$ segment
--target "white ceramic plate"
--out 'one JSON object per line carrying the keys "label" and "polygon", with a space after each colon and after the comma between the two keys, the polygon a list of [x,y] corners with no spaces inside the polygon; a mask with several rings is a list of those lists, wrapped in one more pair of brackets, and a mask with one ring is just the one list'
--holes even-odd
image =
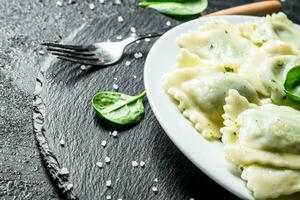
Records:
{"label": "white ceramic plate", "polygon": [[175,67],[176,58],[179,53],[179,48],[177,45],[177,40],[178,36],[190,30],[196,29],[200,26],[210,21],[222,18],[233,23],[238,23],[255,20],[258,17],[242,16],[224,16],[220,17],[208,17],[187,22],[176,27],[166,33],[154,44],[147,57],[144,72],[144,79],[147,96],[153,111],[159,122],[165,131],[178,148],[200,169],[211,178],[222,186],[242,199],[254,199],[249,191],[240,177],[233,175],[228,168],[228,164],[225,160],[221,142],[212,142],[205,139],[197,132],[188,120],[183,117],[177,107],[165,92],[161,85],[161,78],[165,73],[173,71]]}

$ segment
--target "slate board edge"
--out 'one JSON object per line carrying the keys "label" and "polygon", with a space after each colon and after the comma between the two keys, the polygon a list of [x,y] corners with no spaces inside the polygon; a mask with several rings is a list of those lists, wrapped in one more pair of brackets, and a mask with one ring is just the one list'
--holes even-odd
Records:
{"label": "slate board edge", "polygon": [[[56,186],[66,200],[74,200],[79,198],[72,193],[72,188],[68,188],[68,185],[71,184],[66,176],[59,176],[59,170],[61,169],[60,164],[50,148],[48,144],[47,139],[45,136],[44,122],[46,111],[46,107],[41,97],[41,94],[44,83],[46,81],[45,74],[52,62],[55,62],[56,58],[50,56],[45,59],[40,70],[36,79],[36,83],[33,101],[33,129],[39,150],[46,169],[49,173]],[[86,25],[86,23],[77,29],[72,32],[69,36],[62,41],[62,43],[67,43],[75,37]]]}

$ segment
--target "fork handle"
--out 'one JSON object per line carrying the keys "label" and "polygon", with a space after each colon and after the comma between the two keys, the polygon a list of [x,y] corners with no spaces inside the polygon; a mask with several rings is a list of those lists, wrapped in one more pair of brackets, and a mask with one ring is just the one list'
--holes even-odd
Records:
{"label": "fork handle", "polygon": [[120,42],[122,42],[126,46],[136,41],[148,38],[158,37],[163,35],[166,31],[170,29],[171,27],[170,28],[166,28],[161,30],[157,32],[153,32],[144,34],[136,34],[131,36],[127,38]]}

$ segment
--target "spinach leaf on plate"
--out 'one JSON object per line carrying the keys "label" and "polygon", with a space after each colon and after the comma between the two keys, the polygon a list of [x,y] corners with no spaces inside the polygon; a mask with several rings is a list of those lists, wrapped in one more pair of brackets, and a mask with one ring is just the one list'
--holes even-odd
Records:
{"label": "spinach leaf on plate", "polygon": [[144,115],[143,97],[146,95],[145,91],[140,94],[136,96],[131,96],[118,92],[104,91],[98,93],[94,96],[92,100],[92,104],[94,108],[100,117],[106,121],[111,123],[115,125],[125,126],[134,124],[140,122]]}
{"label": "spinach leaf on plate", "polygon": [[297,66],[292,68],[288,71],[288,72],[286,76],[285,82],[284,83],[284,87],[285,91],[290,98],[296,101],[300,101],[300,65]]}
{"label": "spinach leaf on plate", "polygon": [[147,1],[141,2],[140,1],[139,6],[147,8],[151,8],[156,10],[160,12],[161,13],[171,15],[177,15],[182,16],[199,14],[200,13],[206,9],[208,4],[206,0],[149,0]]}

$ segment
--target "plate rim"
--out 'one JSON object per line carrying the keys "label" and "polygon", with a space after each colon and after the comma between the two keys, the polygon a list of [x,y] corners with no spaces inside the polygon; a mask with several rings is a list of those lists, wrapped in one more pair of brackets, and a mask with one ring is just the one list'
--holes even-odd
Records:
{"label": "plate rim", "polygon": [[[180,24],[174,27],[168,31],[155,42],[151,48],[147,56],[144,66],[144,83],[145,89],[150,106],[156,118],[166,134],[181,152],[199,169],[211,179],[225,189],[240,198],[244,199],[250,197],[247,197],[225,183],[222,178],[216,176],[208,170],[206,169],[193,158],[192,157],[187,149],[183,148],[183,145],[176,139],[175,135],[171,133],[168,127],[164,121],[163,117],[162,117],[153,97],[148,76],[149,78],[149,66],[148,68],[150,58],[153,52],[157,45],[171,33],[176,30],[183,26],[186,26],[186,24],[199,23],[199,27],[200,26],[209,21],[217,20],[221,19],[230,21],[234,18],[244,22],[251,21],[262,18],[262,17],[243,15],[228,15],[224,16],[217,16],[205,17],[196,19],[186,22]],[[161,77],[158,78],[161,79]],[[251,198],[254,199],[254,197]]]}

